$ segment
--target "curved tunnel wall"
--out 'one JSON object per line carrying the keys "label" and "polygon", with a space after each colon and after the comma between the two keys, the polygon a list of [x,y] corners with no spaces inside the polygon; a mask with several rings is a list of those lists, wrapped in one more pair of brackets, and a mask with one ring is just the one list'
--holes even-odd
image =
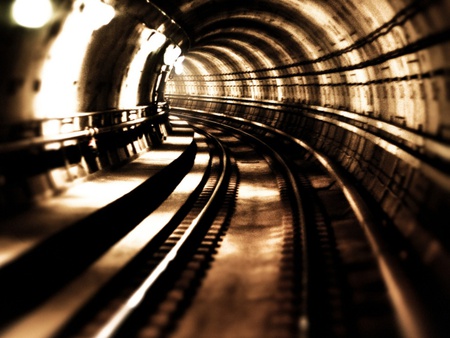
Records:
{"label": "curved tunnel wall", "polygon": [[[184,75],[174,75],[167,89],[172,106],[232,115],[264,123],[283,130],[300,139],[341,165],[374,200],[390,221],[387,225],[418,253],[419,258],[438,278],[446,290],[450,281],[448,277],[450,240],[449,216],[450,200],[450,135],[449,44],[448,6],[443,2],[420,2],[400,3],[393,0],[392,4],[379,2],[355,8],[352,3],[324,6],[329,16],[322,28],[309,17],[311,28],[305,28],[304,38],[286,55],[279,52],[279,43],[275,36],[288,35],[289,24],[278,27],[271,41],[250,32],[244,33],[249,39],[248,43],[224,44],[219,48],[207,46],[199,51],[194,50],[187,55]],[[204,26],[214,34],[215,21]],[[232,39],[236,34],[231,27],[225,36]],[[385,16],[377,15],[379,9],[384,9]],[[292,58],[293,49],[298,56]],[[284,17],[277,22],[288,21]]]}

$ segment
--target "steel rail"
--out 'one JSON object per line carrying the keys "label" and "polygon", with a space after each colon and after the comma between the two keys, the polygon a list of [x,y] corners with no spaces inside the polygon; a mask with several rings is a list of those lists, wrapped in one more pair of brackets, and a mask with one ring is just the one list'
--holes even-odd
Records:
{"label": "steel rail", "polygon": [[230,160],[222,144],[218,143],[220,149],[222,153],[221,160],[223,164],[222,170],[212,193],[205,205],[196,218],[192,221],[178,241],[145,279],[127,299],[122,306],[117,309],[104,325],[92,336],[96,338],[104,338],[113,337],[119,331],[121,327],[144,300],[145,297],[155,283],[169,267],[170,263],[176,259],[178,253],[187,242],[190,236],[197,227],[204,219],[208,212],[213,206],[213,202],[218,196],[224,184],[227,184],[226,177],[228,169],[231,165]]}

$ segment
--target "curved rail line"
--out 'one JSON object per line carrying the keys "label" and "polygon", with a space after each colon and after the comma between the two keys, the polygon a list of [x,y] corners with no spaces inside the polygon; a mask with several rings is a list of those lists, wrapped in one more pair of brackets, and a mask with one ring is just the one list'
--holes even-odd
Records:
{"label": "curved rail line", "polygon": [[94,337],[101,338],[113,337],[120,329],[127,319],[143,301],[146,295],[154,285],[158,278],[162,277],[164,273],[168,270],[171,263],[178,258],[184,247],[191,245],[190,238],[194,232],[202,222],[207,222],[206,218],[211,211],[212,208],[216,208],[214,201],[219,197],[221,191],[228,186],[228,180],[230,173],[231,167],[230,159],[222,145],[218,142],[217,146],[222,154],[220,161],[222,169],[219,177],[215,180],[213,190],[208,200],[203,208],[191,223],[190,223],[174,246],[169,250],[165,256],[126,301],[102,327],[100,331],[95,334]]}
{"label": "curved rail line", "polygon": [[[164,257],[132,293],[124,299],[110,301],[113,303],[119,300],[122,305],[116,309],[106,322],[99,322],[95,324],[98,328],[82,334],[94,337],[127,337],[132,336],[139,331],[141,327],[145,328],[152,325],[156,326],[155,330],[163,331],[168,329],[162,323],[153,324],[148,320],[139,317],[151,317],[151,313],[158,313],[166,318],[174,315],[166,313],[167,309],[160,310],[157,304],[164,302],[165,297],[152,297],[152,287],[157,294],[161,285],[155,285],[165,279],[165,274],[184,275],[184,266],[201,265],[197,260],[201,257],[202,265],[206,259],[203,256],[205,248],[193,254],[183,250],[183,246],[188,243],[190,236],[203,221],[202,218],[215,219],[204,237],[208,252],[215,251],[210,246],[217,242],[226,221],[221,220],[230,216],[220,216],[220,209],[217,216],[211,216],[207,209],[214,208],[212,200],[216,198],[220,190],[224,189],[229,182],[225,173],[230,170],[232,160],[223,154],[221,162],[227,164],[219,179],[209,184],[213,192],[206,203],[204,209],[188,224],[179,223],[183,230],[176,230],[179,237],[175,239],[175,244],[163,244],[164,249],[161,253]],[[293,282],[295,290],[300,290],[298,310],[296,317],[300,321],[294,320],[295,325],[301,325],[294,330],[301,333],[300,337],[307,337],[309,324],[307,309],[308,285],[307,273],[308,269],[308,261],[305,249],[307,244],[302,209],[302,204],[296,178],[291,169],[270,145],[241,130],[234,130],[233,133],[245,138],[245,143],[250,142],[263,149],[265,160],[276,168],[279,190],[287,190],[286,203],[290,205],[289,210],[293,213],[294,223],[301,224],[297,235],[300,239],[302,245],[292,250],[303,250],[296,255],[303,260],[298,265],[304,271],[295,275],[301,277],[300,286]],[[224,152],[225,148],[222,142],[205,130],[204,125],[194,125],[194,130],[205,135]],[[231,177],[231,183],[228,187],[228,199],[233,199],[237,189],[236,184]],[[170,294],[176,293],[185,295],[189,292],[177,291],[168,287],[172,291],[164,290],[159,293]],[[223,203],[221,207],[222,213],[230,215],[230,205]],[[192,255],[191,263],[178,264],[174,261],[182,260],[189,262]],[[66,333],[72,330],[62,331],[61,337],[71,336]],[[171,298],[171,302],[182,303],[188,301],[179,299],[175,301]],[[287,236],[291,236],[295,232],[291,229],[287,231]],[[168,285],[175,285],[180,283],[170,282],[162,282]],[[183,305],[176,304],[168,308],[175,308]],[[92,319],[84,326],[92,326]],[[173,266],[174,272],[167,272]],[[188,247],[196,247],[189,243]],[[186,280],[180,284],[186,284]],[[95,317],[102,317],[101,314]],[[188,215],[185,219],[189,219]]]}
{"label": "curved rail line", "polygon": [[223,200],[227,198],[232,200],[235,193],[235,185],[229,183],[233,172],[233,165],[232,160],[226,150],[218,143],[214,143],[214,139],[205,134],[208,140],[210,156],[209,165],[203,176],[202,182],[190,196],[182,208],[162,230],[142,249],[140,254],[129,264],[123,268],[118,277],[97,294],[90,302],[73,316],[68,323],[58,330],[57,337],[87,336],[92,337],[109,337],[116,336],[138,318],[143,309],[150,303],[157,304],[162,301],[161,296],[167,292],[166,287],[172,284],[173,279],[183,267],[187,258],[193,256],[196,248],[202,244],[202,239],[215,231],[219,233],[216,226],[211,226],[210,221],[216,217],[216,212]]}
{"label": "curved rail line", "polygon": [[398,257],[386,244],[386,239],[380,230],[380,225],[375,220],[377,219],[359,192],[335,164],[326,157],[313,149],[305,143],[284,132],[258,122],[251,121],[237,117],[229,117],[223,114],[192,112],[188,109],[177,108],[172,114],[189,119],[210,121],[215,119],[217,124],[230,124],[239,127],[245,126],[251,128],[276,135],[303,148],[320,162],[341,188],[360,224],[370,245],[387,289],[403,336],[410,338],[418,338],[437,334],[435,324],[427,312],[422,298],[406,276]]}
{"label": "curved rail line", "polygon": [[[268,162],[274,164],[277,169],[278,178],[283,181],[280,185],[289,190],[288,193],[294,220],[298,225],[301,243],[300,247],[301,267],[302,271],[300,274],[301,277],[300,284],[301,295],[299,295],[301,302],[300,309],[300,313],[298,321],[299,325],[300,338],[307,337],[308,333],[309,321],[307,308],[308,298],[308,285],[309,281],[308,274],[308,265],[309,263],[307,251],[308,244],[306,239],[307,237],[301,195],[297,180],[291,168],[275,149],[261,139],[241,129],[223,125],[207,119],[203,119],[199,117],[189,116],[173,113],[175,116],[179,116],[184,118],[191,123],[194,121],[203,125],[208,125],[218,129],[223,129],[230,133],[236,135],[240,138],[244,138],[249,142],[255,144],[259,147],[264,149],[263,152]],[[280,176],[278,172],[282,172]]]}
{"label": "curved rail line", "polygon": [[[302,338],[340,335],[335,332],[353,331],[352,324],[366,314],[350,313],[347,306],[353,306],[347,293],[349,286],[342,276],[348,274],[349,262],[339,262],[340,250],[337,245],[346,245],[346,235],[333,233],[332,216],[326,209],[326,198],[320,196],[322,190],[336,187],[342,194],[351,211],[350,224],[355,219],[355,225],[363,235],[365,244],[372,255],[365,263],[373,258],[384,286],[390,297],[388,302],[393,309],[403,338],[434,336],[434,323],[428,316],[420,294],[405,273],[399,259],[388,244],[376,217],[359,192],[332,162],[300,140],[274,128],[254,121],[217,114],[201,114],[195,111],[177,109],[170,113],[189,121],[193,128],[208,141],[210,162],[200,184],[168,226],[161,228],[156,236],[148,240],[136,257],[122,267],[122,271],[68,319],[51,328],[52,336],[60,337],[85,336],[100,338],[107,337],[129,337],[131,332],[136,333],[146,325],[149,314],[159,312],[157,308],[174,289],[185,271],[193,266],[203,266],[212,255],[232,215],[233,201],[236,197],[238,177],[238,168],[227,143],[214,134],[212,130],[221,130],[257,150],[273,170],[281,196],[283,206],[287,204],[291,217],[286,235],[294,242],[283,253],[290,261],[290,271],[286,276],[289,280],[290,294],[284,300],[296,308],[283,311],[292,323],[290,334]],[[319,184],[314,183],[315,172],[302,171],[296,162],[306,162],[306,156],[312,157],[326,175]],[[163,314],[170,320],[179,315],[178,310],[186,300],[178,299],[171,313]],[[193,279],[202,279],[201,268],[196,267]],[[39,311],[37,317],[44,322],[48,312],[39,317]],[[356,271],[359,277],[364,277],[364,271]],[[158,327],[165,332],[170,327]],[[295,157],[300,152],[305,158]],[[367,306],[371,301],[363,300]]]}

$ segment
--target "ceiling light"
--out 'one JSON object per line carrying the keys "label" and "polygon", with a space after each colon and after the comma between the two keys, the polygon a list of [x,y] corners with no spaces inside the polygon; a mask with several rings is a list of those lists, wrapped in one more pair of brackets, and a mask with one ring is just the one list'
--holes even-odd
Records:
{"label": "ceiling light", "polygon": [[20,25],[24,27],[33,28],[38,28],[43,26],[49,21],[51,17],[53,12],[53,8],[50,0],[15,0],[12,6],[12,16],[15,21]]}
{"label": "ceiling light", "polygon": [[167,47],[167,48],[164,55],[164,63],[167,65],[172,66],[177,59],[180,56],[181,52],[181,48],[177,46],[172,44]]}
{"label": "ceiling light", "polygon": [[174,64],[174,69],[176,74],[178,75],[182,74],[184,69],[183,62],[185,58],[184,56],[179,56],[181,57],[178,57]]}
{"label": "ceiling light", "polygon": [[155,51],[159,48],[165,43],[166,39],[165,35],[156,31],[149,37],[148,42],[150,50],[151,51]]}
{"label": "ceiling light", "polygon": [[106,25],[113,19],[115,15],[115,11],[112,6],[102,2],[99,0],[90,0],[85,2],[85,11],[88,19],[94,30]]}

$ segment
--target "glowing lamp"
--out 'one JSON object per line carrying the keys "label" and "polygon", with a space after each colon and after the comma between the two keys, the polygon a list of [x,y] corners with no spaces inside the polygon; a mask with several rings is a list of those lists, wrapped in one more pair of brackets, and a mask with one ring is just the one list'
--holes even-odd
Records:
{"label": "glowing lamp", "polygon": [[44,26],[50,19],[53,13],[53,8],[50,0],[15,0],[12,6],[12,10],[11,14],[16,23],[24,27],[31,28],[38,28]]}
{"label": "glowing lamp", "polygon": [[155,51],[163,45],[166,40],[166,39],[165,35],[158,32],[154,32],[149,38],[148,40],[149,50],[151,51]]}
{"label": "glowing lamp", "polygon": [[95,30],[107,24],[113,19],[115,15],[115,11],[113,7],[98,0],[91,0],[86,2],[85,12],[91,26]]}
{"label": "glowing lamp", "polygon": [[174,70],[177,75],[178,75],[182,74],[184,69],[183,64],[183,62],[185,58],[184,56],[179,56],[181,57],[178,57],[174,64]]}
{"label": "glowing lamp", "polygon": [[177,46],[172,44],[168,46],[164,54],[164,63],[167,65],[172,66],[180,55],[181,53],[181,49]]}

